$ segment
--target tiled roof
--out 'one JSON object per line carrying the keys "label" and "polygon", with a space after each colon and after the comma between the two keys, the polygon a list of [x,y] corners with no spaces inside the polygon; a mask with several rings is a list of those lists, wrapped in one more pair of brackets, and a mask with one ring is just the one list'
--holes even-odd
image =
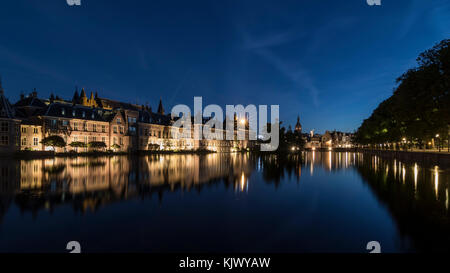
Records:
{"label": "tiled roof", "polygon": [[108,122],[112,119],[114,115],[113,111],[99,108],[95,108],[87,107],[79,105],[72,105],[57,103],[53,103],[48,106],[47,110],[44,115],[50,117],[71,118],[100,121]]}

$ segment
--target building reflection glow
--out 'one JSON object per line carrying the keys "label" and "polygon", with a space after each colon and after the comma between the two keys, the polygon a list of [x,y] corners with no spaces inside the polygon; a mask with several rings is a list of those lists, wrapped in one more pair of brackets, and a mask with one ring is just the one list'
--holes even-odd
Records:
{"label": "building reflection glow", "polygon": [[417,190],[418,173],[418,166],[416,162],[414,165],[414,189]]}
{"label": "building reflection glow", "polygon": [[438,194],[439,178],[439,167],[437,166],[435,166],[434,171],[434,182],[435,188],[436,198],[438,198]]}
{"label": "building reflection glow", "polygon": [[309,176],[320,175],[321,172],[335,172],[347,169],[360,170],[364,167],[386,185],[398,183],[406,190],[410,190],[415,199],[422,199],[431,196],[448,210],[449,194],[448,171],[437,166],[427,168],[417,163],[407,163],[397,160],[390,160],[377,156],[364,155],[360,153],[343,153],[332,151],[320,152],[314,151],[301,153],[300,159],[293,155],[290,157],[273,155],[261,156],[252,156],[248,154],[232,153],[224,155],[219,154],[197,155],[153,155],[137,157],[118,156],[91,158],[82,157],[21,160],[14,163],[5,160],[0,162],[7,175],[2,177],[0,193],[19,194],[27,193],[36,196],[44,196],[47,201],[42,204],[45,209],[53,207],[48,200],[59,200],[65,202],[71,202],[79,197],[81,201],[80,210],[94,209],[101,204],[111,202],[115,199],[121,200],[149,194],[157,194],[160,200],[165,192],[201,190],[206,184],[221,183],[231,187],[236,193],[248,193],[252,172],[263,172],[264,179],[278,185],[288,170],[299,182],[304,168],[309,169]]}

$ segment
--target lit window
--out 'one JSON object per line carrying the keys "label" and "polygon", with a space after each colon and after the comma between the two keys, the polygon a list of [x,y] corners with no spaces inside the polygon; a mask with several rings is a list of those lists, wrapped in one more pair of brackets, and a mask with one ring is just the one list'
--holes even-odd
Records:
{"label": "lit window", "polygon": [[33,144],[34,146],[38,146],[39,142],[39,139],[37,138],[33,138]]}

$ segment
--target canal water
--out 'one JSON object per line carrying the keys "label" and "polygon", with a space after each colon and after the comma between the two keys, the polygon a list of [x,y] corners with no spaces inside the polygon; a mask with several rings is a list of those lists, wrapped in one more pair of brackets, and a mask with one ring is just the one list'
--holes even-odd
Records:
{"label": "canal water", "polygon": [[441,166],[428,166],[416,163],[406,163],[358,153],[306,152],[298,155],[209,154],[205,155],[167,155],[60,158],[32,160],[0,160],[0,252],[68,252],[65,245],[70,241],[79,241],[82,252],[280,252],[284,253],[325,252],[369,252],[366,248],[368,241],[379,241],[382,252],[409,252],[450,251],[449,171]]}

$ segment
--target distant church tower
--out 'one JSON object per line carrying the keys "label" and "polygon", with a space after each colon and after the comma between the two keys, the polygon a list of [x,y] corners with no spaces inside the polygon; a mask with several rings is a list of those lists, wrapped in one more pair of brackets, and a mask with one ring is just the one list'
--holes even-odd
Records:
{"label": "distant church tower", "polygon": [[302,131],[302,127],[300,122],[300,118],[298,115],[297,120],[297,122],[295,126],[295,132],[299,133],[300,135]]}
{"label": "distant church tower", "polygon": [[165,112],[162,104],[162,99],[160,99],[159,105],[157,111],[158,114],[164,115]]}

